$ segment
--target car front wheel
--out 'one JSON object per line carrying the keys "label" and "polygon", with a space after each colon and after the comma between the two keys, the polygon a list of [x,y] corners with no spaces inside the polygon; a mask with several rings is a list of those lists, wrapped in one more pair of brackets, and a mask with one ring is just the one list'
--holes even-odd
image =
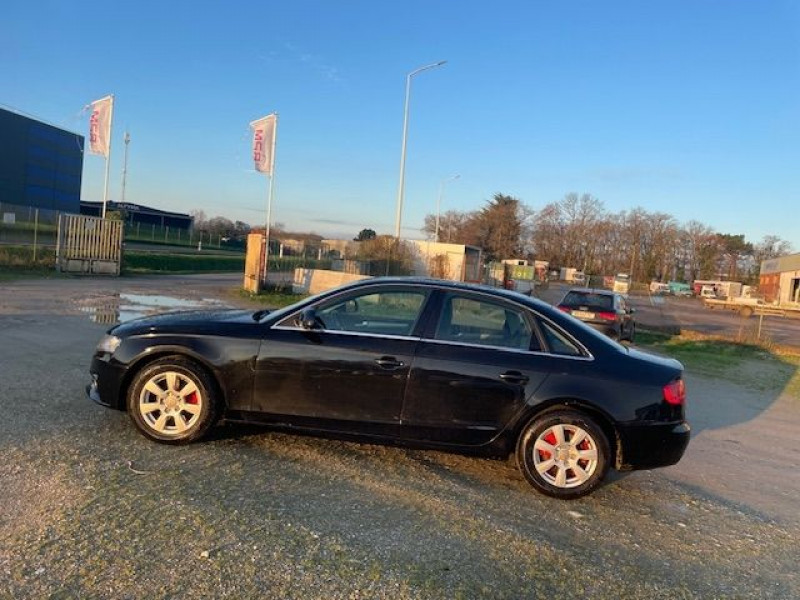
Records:
{"label": "car front wheel", "polygon": [[191,360],[177,356],[163,358],[149,364],[136,374],[128,391],[127,406],[130,417],[140,432],[150,439],[165,443],[177,444],[193,442],[204,436],[216,420],[216,403],[213,383],[204,369]]}
{"label": "car front wheel", "polygon": [[610,452],[608,440],[600,427],[589,417],[577,411],[562,410],[546,413],[533,419],[523,430],[518,440],[516,452],[518,465],[526,480],[535,488],[544,494],[563,499],[574,499],[590,493],[599,485],[607,472],[610,462]]}

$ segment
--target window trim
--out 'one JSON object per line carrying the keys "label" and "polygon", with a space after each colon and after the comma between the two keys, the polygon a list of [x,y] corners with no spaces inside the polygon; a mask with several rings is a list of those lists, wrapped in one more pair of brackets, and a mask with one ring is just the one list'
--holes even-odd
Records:
{"label": "window trim", "polygon": [[[421,312],[421,317],[433,307],[441,312],[441,302],[434,302],[438,292],[440,299],[445,293],[457,291],[464,294],[487,297],[491,300],[508,303],[523,310],[527,318],[533,321],[534,330],[538,336],[542,350],[538,351],[479,345],[473,345],[463,342],[453,342],[438,340],[426,335],[424,329],[419,335],[401,336],[353,332],[329,331],[341,335],[349,335],[435,343],[446,345],[458,345],[483,349],[507,351],[554,358],[592,362],[596,359],[586,346],[547,316],[532,307],[510,298],[472,289],[449,288],[435,283],[429,284],[414,282],[405,283],[399,282],[386,283],[377,281],[373,283],[361,285],[355,289],[344,289],[339,292],[321,298],[315,302],[309,302],[271,325],[269,329],[288,331],[307,331],[302,328],[292,325],[281,325],[288,320],[292,320],[305,309],[338,297],[348,295],[354,292],[382,286],[396,287],[401,289],[422,288],[427,296]],[[565,336],[584,353],[579,356],[557,354],[550,351],[539,329],[538,319],[545,321]],[[434,331],[440,315],[433,315],[432,319],[425,320],[421,319],[414,326],[424,325],[427,330],[431,320],[435,320]],[[315,333],[324,333],[330,330],[320,330]]]}
{"label": "window trim", "polygon": [[540,356],[552,358],[586,361],[594,361],[593,356],[556,354],[549,351],[541,351],[527,350],[508,347],[489,345],[480,345],[467,342],[461,342],[428,338],[421,338],[422,342],[444,345],[448,345],[473,348],[481,350],[503,351],[534,356]]}
{"label": "window trim", "polygon": [[[270,329],[289,331],[307,331],[302,328],[292,324],[285,325],[286,322],[292,323],[301,312],[310,307],[316,308],[323,304],[328,304],[329,300],[336,302],[341,301],[346,301],[351,297],[356,297],[378,293],[383,290],[375,291],[370,289],[384,284],[379,284],[360,286],[355,290],[351,289],[343,290],[339,293],[324,297],[315,302],[310,303],[284,317],[270,327]],[[434,289],[419,285],[415,286],[399,283],[396,289],[388,288],[390,292],[422,294],[423,299],[419,312],[410,330],[412,334],[420,325],[433,296]],[[319,333],[329,333],[365,337],[401,340],[408,340],[417,341],[421,339],[420,335],[403,335],[375,333],[323,328],[314,332]]]}

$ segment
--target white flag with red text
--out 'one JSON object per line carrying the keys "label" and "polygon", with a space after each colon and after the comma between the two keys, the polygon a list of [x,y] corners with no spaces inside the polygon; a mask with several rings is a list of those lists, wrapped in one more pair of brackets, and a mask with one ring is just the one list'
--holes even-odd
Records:
{"label": "white flag with red text", "polygon": [[252,152],[252,156],[256,171],[272,176],[274,164],[274,146],[277,122],[277,115],[273,113],[261,119],[252,122],[250,125],[253,131]]}
{"label": "white flag with red text", "polygon": [[95,101],[90,104],[91,111],[89,125],[89,131],[90,153],[98,155],[102,155],[107,157],[109,153],[111,129],[111,119],[113,104],[113,96],[106,97]]}

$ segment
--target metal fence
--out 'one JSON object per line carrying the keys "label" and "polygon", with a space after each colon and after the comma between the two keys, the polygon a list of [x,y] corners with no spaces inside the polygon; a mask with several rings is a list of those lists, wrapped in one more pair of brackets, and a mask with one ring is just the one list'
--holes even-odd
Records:
{"label": "metal fence", "polygon": [[125,241],[132,242],[184,246],[196,248],[218,248],[235,247],[243,250],[244,245],[227,243],[222,234],[213,234],[209,232],[165,226],[158,226],[154,224],[132,223],[125,223]]}
{"label": "metal fence", "polygon": [[62,213],[58,211],[0,203],[0,248],[11,246],[31,247],[34,263],[38,254],[40,254],[43,248],[55,249],[58,219]]}

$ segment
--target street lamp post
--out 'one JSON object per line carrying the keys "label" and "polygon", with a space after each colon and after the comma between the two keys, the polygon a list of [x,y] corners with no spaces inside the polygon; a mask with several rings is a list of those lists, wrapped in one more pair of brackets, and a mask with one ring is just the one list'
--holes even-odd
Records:
{"label": "street lamp post", "polygon": [[437,200],[436,212],[435,233],[435,242],[438,243],[439,241],[440,219],[440,213],[441,203],[443,195],[444,189],[445,184],[456,179],[460,178],[460,174],[453,175],[449,178],[445,179],[440,182],[439,192]]}
{"label": "street lamp post", "polygon": [[396,214],[395,237],[400,240],[401,230],[401,224],[404,195],[404,189],[405,167],[408,129],[410,92],[411,82],[413,76],[423,71],[438,67],[446,63],[446,61],[440,61],[419,68],[411,72],[407,75],[406,82],[404,112],[403,134],[402,141],[399,184],[398,188]]}

